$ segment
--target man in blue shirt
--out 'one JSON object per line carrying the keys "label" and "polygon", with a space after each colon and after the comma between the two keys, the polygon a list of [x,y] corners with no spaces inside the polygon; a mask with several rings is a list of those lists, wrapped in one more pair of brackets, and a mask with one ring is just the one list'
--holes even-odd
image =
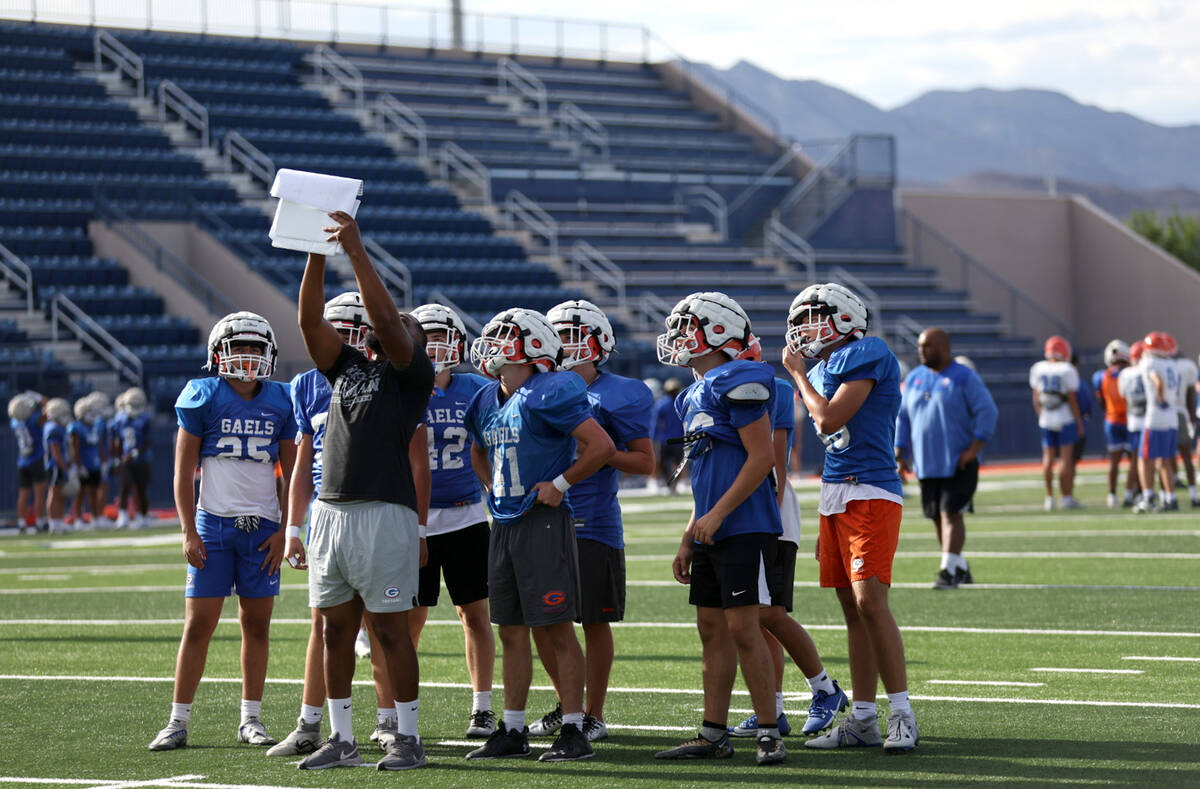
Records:
{"label": "man in blue shirt", "polygon": [[973,579],[963,553],[965,530],[963,514],[970,508],[978,480],[979,453],[993,434],[998,413],[994,400],[980,378],[972,369],[953,360],[948,333],[934,326],[921,333],[917,346],[922,364],[907,375],[896,427],[895,454],[898,463],[905,472],[913,465],[921,488],[923,513],[931,519],[943,551],[940,568],[933,589],[952,589]]}
{"label": "man in blue shirt", "polygon": [[46,471],[43,465],[42,414],[43,397],[32,391],[18,394],[11,399],[8,406],[11,428],[17,440],[18,456],[17,460],[18,482],[17,514],[18,528],[24,526],[29,533],[35,533],[43,522],[46,497]]}

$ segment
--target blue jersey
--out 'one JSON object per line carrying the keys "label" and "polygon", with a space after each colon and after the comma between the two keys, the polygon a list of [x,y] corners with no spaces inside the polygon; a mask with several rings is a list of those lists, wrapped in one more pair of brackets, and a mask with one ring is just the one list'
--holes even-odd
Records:
{"label": "blue jersey", "polygon": [[252,400],[244,400],[222,377],[191,379],[178,397],[175,408],[179,426],[189,433],[202,439],[200,458],[217,457],[273,464],[278,460],[279,440],[293,439],[297,431],[288,384],[264,380],[257,395]]}
{"label": "blue jersey", "polygon": [[898,362],[884,341],[877,337],[867,337],[836,348],[828,359],[820,361],[808,371],[808,377],[814,388],[827,399],[831,399],[842,384],[860,380],[872,380],[875,384],[859,409],[842,428],[831,434],[817,433],[827,451],[821,480],[836,483],[855,482],[873,485],[900,496],[902,492],[894,454],[895,427],[901,400]]}
{"label": "blue jersey", "polygon": [[27,420],[23,421],[10,417],[10,426],[17,440],[18,452],[17,464],[20,469],[42,464],[44,450],[42,436],[41,415],[35,411]]}
{"label": "blue jersey", "polygon": [[[593,418],[608,433],[618,451],[626,451],[629,442],[641,438],[650,438],[653,397],[648,387],[639,380],[603,372],[586,388]],[[570,490],[572,511],[577,520],[577,537],[599,541],[617,549],[624,548],[621,512],[617,499],[618,487],[618,470],[606,464],[596,473],[574,485]]]}
{"label": "blue jersey", "polygon": [[319,494],[321,488],[323,447],[327,417],[331,396],[331,388],[327,378],[317,368],[294,376],[290,385],[294,419],[297,426],[297,433],[311,436],[313,448],[312,472],[314,500]]}
{"label": "blue jersey", "polygon": [[42,441],[44,456],[44,468],[48,470],[56,468],[56,463],[50,447],[57,446],[63,463],[68,463],[68,454],[65,447],[66,432],[64,427],[56,422],[48,420],[42,427]]}
{"label": "blue jersey", "polygon": [[1092,391],[1086,386],[1081,385],[1076,391],[1077,404],[1080,412],[1081,417],[1086,418],[1090,417],[1094,406],[1094,397]]}
{"label": "blue jersey", "polygon": [[104,435],[103,426],[95,422],[90,426],[78,419],[68,424],[67,431],[68,440],[77,436],[79,440],[79,455],[75,460],[77,464],[87,471],[98,471],[100,467],[100,444]]}
{"label": "blue jersey", "polygon": [[151,419],[149,414],[141,414],[134,416],[123,413],[117,415],[113,421],[111,429],[114,433],[119,444],[122,455],[130,455],[140,461],[149,461],[151,454],[149,439],[149,434]]}
{"label": "blue jersey", "polygon": [[653,405],[653,439],[660,443],[664,443],[669,439],[682,437],[684,432],[683,425],[675,409],[675,398],[665,393]]}
{"label": "blue jersey", "polygon": [[[680,393],[676,401],[676,408],[689,438],[688,452],[696,519],[708,513],[731,486],[748,457],[738,430],[775,411],[776,386],[772,369],[766,363],[737,360],[721,364]],[[713,535],[713,541],[748,533],[782,533],[782,526],[772,476],[768,474],[750,496],[731,513]]]}
{"label": "blue jersey", "polygon": [[444,390],[435,387],[426,412],[425,422],[428,435],[431,477],[431,508],[447,508],[477,503],[480,499],[480,486],[470,462],[471,437],[464,423],[467,408],[475,394],[489,383],[488,379],[476,374],[452,374],[448,387]]}
{"label": "blue jersey", "polygon": [[[489,451],[493,470],[492,488],[488,498],[488,506],[496,524],[513,525],[534,505],[537,495],[534,484],[552,480],[571,466],[575,451],[575,442],[570,433],[592,416],[586,388],[579,375],[568,372],[536,373],[501,404],[500,399],[500,381],[492,381],[476,392],[468,407],[464,423],[474,440]],[[564,495],[562,506],[570,511],[570,495]]]}
{"label": "blue jersey", "polygon": [[786,449],[789,457],[794,442],[795,424],[794,389],[792,383],[780,377],[775,377],[776,398],[771,421],[773,430],[786,430]]}
{"label": "blue jersey", "polygon": [[994,400],[978,375],[969,368],[953,361],[941,373],[923,365],[913,369],[906,378],[896,429],[895,446],[912,457],[918,479],[947,478],[956,475],[958,458],[974,440],[989,441],[993,435],[998,413]]}

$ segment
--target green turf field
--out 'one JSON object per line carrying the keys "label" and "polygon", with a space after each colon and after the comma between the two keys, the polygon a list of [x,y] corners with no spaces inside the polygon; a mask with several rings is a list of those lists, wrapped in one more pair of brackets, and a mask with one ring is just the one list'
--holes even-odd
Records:
{"label": "green turf field", "polygon": [[[929,588],[938,567],[938,548],[914,498],[910,498],[895,566],[892,606],[905,636],[911,693],[923,736],[916,752],[888,758],[879,751],[808,752],[796,736],[787,738],[788,761],[772,769],[755,767],[752,741],[736,741],[732,760],[694,763],[656,763],[651,754],[690,736],[700,720],[700,649],[684,588],[671,581],[670,564],[689,505],[684,499],[627,499],[628,621],[616,631],[617,654],[606,711],[611,735],[591,762],[553,765],[527,760],[466,763],[463,736],[470,698],[460,630],[444,594],[421,643],[421,728],[430,768],[405,775],[354,768],[303,774],[287,759],[266,759],[262,750],[234,744],[238,712],[238,628],[232,620],[219,627],[193,713],[189,748],[153,754],[144,747],[166,721],[183,607],[183,565],[175,529],[0,539],[0,785],[237,787],[560,786],[695,786],[787,782],[829,786],[1077,785],[1200,785],[1200,514],[1137,515],[1103,509],[1100,477],[1086,474],[1079,492],[1090,510],[1044,514],[1039,484],[1031,476],[986,476],[968,527],[967,551],[977,587],[941,593]],[[308,620],[303,575],[285,567],[275,626],[263,719],[277,738],[289,732],[297,715]],[[816,588],[816,564],[811,559],[815,488],[800,488],[806,533],[797,570],[796,617],[810,629],[831,674],[848,685],[845,639],[834,594]],[[355,688],[356,731],[363,741],[374,725],[374,691],[361,681]],[[786,680],[792,722],[803,722],[808,690],[798,671],[790,667]],[[547,678],[536,664],[529,718],[553,706]],[[738,684],[731,724],[748,714],[749,699]],[[370,676],[363,660],[358,679]]]}

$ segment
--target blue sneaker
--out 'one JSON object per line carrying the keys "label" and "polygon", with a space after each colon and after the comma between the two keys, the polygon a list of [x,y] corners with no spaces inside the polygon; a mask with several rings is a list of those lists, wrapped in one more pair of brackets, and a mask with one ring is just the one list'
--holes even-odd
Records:
{"label": "blue sneaker", "polygon": [[[730,736],[737,737],[744,737],[748,738],[757,736],[759,725],[756,714],[751,714],[749,717],[735,727],[728,727],[727,731]],[[778,729],[781,736],[787,736],[791,733],[792,728],[787,720],[786,713],[779,716],[777,723]]]}
{"label": "blue sneaker", "polygon": [[835,692],[831,694],[823,691],[818,691],[813,695],[809,710],[809,715],[802,729],[802,734],[807,735],[816,734],[831,726],[837,713],[845,710],[848,705],[848,699],[835,680],[833,684]]}

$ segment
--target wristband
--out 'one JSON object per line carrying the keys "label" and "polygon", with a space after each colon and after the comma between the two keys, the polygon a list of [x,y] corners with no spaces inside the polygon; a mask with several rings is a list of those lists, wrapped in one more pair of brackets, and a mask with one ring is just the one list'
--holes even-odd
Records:
{"label": "wristband", "polygon": [[300,526],[296,525],[290,525],[286,527],[286,536],[288,539],[300,537]]}
{"label": "wristband", "polygon": [[419,539],[427,539],[427,526],[424,524],[418,524],[418,529]]}
{"label": "wristband", "polygon": [[572,485],[566,480],[564,475],[560,473],[552,482],[553,486],[561,493],[566,493]]}

